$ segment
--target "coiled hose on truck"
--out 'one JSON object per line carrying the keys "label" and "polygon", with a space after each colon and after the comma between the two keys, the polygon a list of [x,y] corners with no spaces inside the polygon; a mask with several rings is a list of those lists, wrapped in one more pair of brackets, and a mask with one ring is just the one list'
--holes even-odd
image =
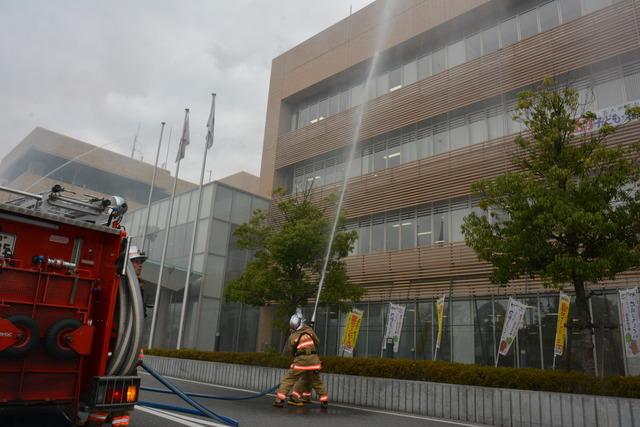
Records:
{"label": "coiled hose on truck", "polygon": [[130,375],[135,371],[141,345],[144,321],[143,312],[143,304],[140,286],[131,261],[127,260],[126,273],[124,277],[121,277],[118,296],[118,329],[115,347],[107,368],[107,375],[112,376],[125,375]]}

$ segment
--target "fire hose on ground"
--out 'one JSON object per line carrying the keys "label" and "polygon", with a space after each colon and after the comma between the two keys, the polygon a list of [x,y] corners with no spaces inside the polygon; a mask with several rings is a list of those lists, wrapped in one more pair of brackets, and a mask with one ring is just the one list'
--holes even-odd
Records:
{"label": "fire hose on ground", "polygon": [[[133,374],[138,364],[138,358],[141,346],[144,323],[143,312],[143,302],[140,289],[140,285],[131,262],[127,261],[123,268],[119,289],[117,306],[118,314],[118,328],[115,347],[110,359],[107,369],[107,376],[129,375]],[[172,393],[177,395],[195,409],[190,409],[168,404],[153,402],[140,401],[139,405],[160,409],[164,409],[202,416],[222,422],[230,426],[239,426],[238,421],[218,414],[194,401],[190,396],[165,379],[158,373],[146,364],[142,363],[142,367],[157,380],[167,387],[170,391],[160,390],[163,392]],[[144,391],[147,387],[141,387]]]}

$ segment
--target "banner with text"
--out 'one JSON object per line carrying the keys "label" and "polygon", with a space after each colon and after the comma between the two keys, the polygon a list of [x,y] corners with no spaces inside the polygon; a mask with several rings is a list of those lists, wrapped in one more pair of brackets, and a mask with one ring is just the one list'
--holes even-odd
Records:
{"label": "banner with text", "polygon": [[627,357],[640,357],[640,314],[638,302],[638,288],[632,288],[619,290],[619,295],[621,311],[625,353]]}
{"label": "banner with text", "polygon": [[363,315],[363,311],[355,309],[346,314],[345,325],[341,342],[341,354],[345,357],[352,357],[356,346]]}
{"label": "banner with text", "polygon": [[570,304],[570,296],[560,291],[559,302],[557,317],[557,325],[555,339],[554,352],[554,356],[562,356],[563,354],[566,337],[566,324],[568,319]]}
{"label": "banner with text", "polygon": [[442,341],[443,329],[444,316],[445,302],[445,296],[440,297],[436,303],[437,312],[438,332],[437,330],[436,348],[439,349]]}
{"label": "banner with text", "polygon": [[406,306],[397,304],[389,303],[389,312],[386,325],[385,335],[383,341],[383,349],[386,349],[386,342],[388,338],[392,338],[394,343],[394,352],[398,352],[400,337]]}
{"label": "banner with text", "polygon": [[510,297],[509,302],[505,316],[505,320],[501,336],[499,347],[499,354],[504,356],[508,354],[510,348],[517,335],[523,320],[526,308],[526,305]]}
{"label": "banner with text", "polygon": [[640,105],[640,100],[635,100],[630,102],[613,106],[596,111],[593,113],[597,116],[593,121],[589,121],[577,128],[575,134],[581,134],[587,132],[594,132],[599,130],[606,123],[612,126],[617,126],[626,123],[632,119],[626,114],[625,109],[627,106],[632,107]]}

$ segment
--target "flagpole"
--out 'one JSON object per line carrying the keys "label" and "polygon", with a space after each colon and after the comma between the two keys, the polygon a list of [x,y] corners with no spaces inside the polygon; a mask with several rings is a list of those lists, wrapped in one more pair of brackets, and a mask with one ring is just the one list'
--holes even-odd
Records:
{"label": "flagpole", "polygon": [[145,241],[150,217],[150,206],[152,201],[152,197],[157,173],[158,164],[162,141],[164,128],[166,123],[161,121],[161,129],[155,161],[149,194],[146,215],[145,222],[144,222],[142,238],[141,243],[141,250],[144,250],[145,245]]}
{"label": "flagpole", "polygon": [[[178,154],[176,170],[172,194],[170,201],[169,210],[165,226],[166,226],[162,252],[160,265],[153,310],[148,347],[152,349],[159,306],[159,302],[162,284],[162,279],[168,244],[168,241],[176,191],[178,180],[181,160],[184,156],[184,147],[183,145],[184,131],[179,148]],[[187,123],[189,110],[185,108],[185,124]]]}
{"label": "flagpole", "polygon": [[195,247],[195,241],[197,233],[197,228],[199,217],[199,213],[203,189],[203,185],[206,161],[208,150],[211,146],[213,141],[213,119],[215,115],[215,99],[216,95],[215,92],[212,96],[212,103],[210,116],[208,124],[208,132],[205,147],[201,169],[197,204],[194,224],[191,239],[191,245],[187,265],[187,271],[183,295],[183,301],[181,309],[180,320],[179,324],[177,344],[176,349],[181,349],[182,343],[184,323],[190,283],[190,277],[192,270],[192,264]]}

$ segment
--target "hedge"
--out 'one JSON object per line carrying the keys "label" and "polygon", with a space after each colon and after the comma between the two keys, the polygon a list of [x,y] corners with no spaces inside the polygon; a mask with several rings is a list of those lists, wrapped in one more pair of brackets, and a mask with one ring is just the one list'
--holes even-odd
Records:
{"label": "hedge", "polygon": [[[607,377],[603,379],[581,373],[524,368],[497,368],[485,366],[460,364],[438,361],[421,361],[401,359],[322,357],[321,357],[323,365],[322,372],[359,376],[388,378],[501,388],[584,394],[636,398],[640,398],[640,377]],[[254,353],[208,352],[196,350],[175,350],[147,349],[145,354],[158,356],[277,368],[287,368],[291,362],[290,358],[271,353]]]}

